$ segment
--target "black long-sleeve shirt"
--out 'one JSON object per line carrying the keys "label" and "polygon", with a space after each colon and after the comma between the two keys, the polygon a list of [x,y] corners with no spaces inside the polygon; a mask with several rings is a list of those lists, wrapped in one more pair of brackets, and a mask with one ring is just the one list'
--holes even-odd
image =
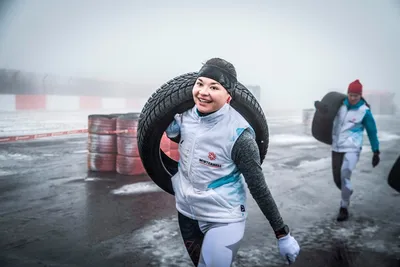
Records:
{"label": "black long-sleeve shirt", "polygon": [[232,150],[232,158],[239,170],[243,175],[252,196],[267,219],[274,231],[284,227],[284,223],[276,204],[267,185],[262,169],[259,151],[256,141],[248,130],[245,130],[237,140]]}

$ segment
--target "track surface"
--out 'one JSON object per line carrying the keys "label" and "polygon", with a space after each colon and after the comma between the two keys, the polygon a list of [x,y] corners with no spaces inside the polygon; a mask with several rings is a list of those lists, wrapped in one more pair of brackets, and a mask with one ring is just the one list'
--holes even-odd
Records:
{"label": "track surface", "polygon": [[[148,177],[131,177],[113,174],[88,173],[86,163],[86,135],[80,135],[4,144],[0,144],[0,266],[191,266],[180,238],[173,197],[157,189]],[[400,120],[392,117],[381,117],[378,122],[381,139],[381,164],[374,170],[371,165],[372,156],[367,138],[364,142],[365,148],[353,177],[355,192],[352,199],[350,221],[338,224],[335,220],[339,205],[340,193],[333,183],[330,167],[330,149],[304,133],[304,128],[295,120],[270,120],[271,144],[263,167],[268,184],[275,198],[284,219],[301,245],[302,250],[297,262],[291,266],[336,266],[331,261],[338,261],[338,256],[351,258],[354,262],[352,266],[399,266],[400,250],[400,195],[387,185],[386,178],[391,166],[400,152]],[[283,266],[284,262],[279,256],[270,226],[249,194],[248,199],[250,213],[244,240],[234,266]],[[348,249],[338,249],[344,245]]]}

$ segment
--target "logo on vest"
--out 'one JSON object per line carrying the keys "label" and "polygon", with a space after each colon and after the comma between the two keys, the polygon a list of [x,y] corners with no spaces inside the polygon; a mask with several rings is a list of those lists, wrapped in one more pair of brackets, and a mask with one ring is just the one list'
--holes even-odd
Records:
{"label": "logo on vest", "polygon": [[216,154],[213,152],[209,152],[208,157],[210,160],[215,160],[216,158]]}
{"label": "logo on vest", "polygon": [[245,212],[245,208],[244,205],[240,205],[241,212]]}
{"label": "logo on vest", "polygon": [[220,168],[223,166],[220,164],[214,163],[203,159],[199,159],[199,162],[204,165],[215,168]]}

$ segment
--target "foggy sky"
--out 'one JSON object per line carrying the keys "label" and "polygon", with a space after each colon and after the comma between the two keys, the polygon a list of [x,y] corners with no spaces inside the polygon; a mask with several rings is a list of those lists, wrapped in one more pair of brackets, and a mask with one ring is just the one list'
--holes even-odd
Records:
{"label": "foggy sky", "polygon": [[344,91],[352,80],[360,79],[364,86],[364,90],[385,90],[398,92],[396,97],[400,100],[400,3],[395,0],[288,0],[230,1],[224,0],[216,2],[208,0],[196,1],[171,0],[167,1],[155,1],[109,0],[27,0],[17,1],[9,6],[3,6],[0,28],[0,68],[10,68],[72,76],[77,76],[126,81],[139,84],[147,83],[159,85],[180,74],[198,70],[203,62],[212,57],[221,57],[233,63],[237,69],[239,81],[246,84],[259,84],[262,88],[262,103],[264,108],[298,108],[311,107],[314,100],[321,97],[331,89]]}

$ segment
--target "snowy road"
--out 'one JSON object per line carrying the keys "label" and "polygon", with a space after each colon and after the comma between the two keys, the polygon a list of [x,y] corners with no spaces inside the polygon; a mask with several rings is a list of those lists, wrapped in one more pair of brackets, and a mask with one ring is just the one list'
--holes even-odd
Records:
{"label": "snowy road", "polygon": [[[129,177],[120,175],[88,173],[86,165],[86,136],[79,135],[0,144],[0,266],[191,266],[180,237],[173,197],[161,191],[146,177]],[[297,262],[291,266],[335,266],[327,263],[337,251],[331,247],[338,243],[344,243],[359,266],[388,266],[398,267],[400,255],[400,195],[387,185],[386,178],[391,166],[400,152],[400,119],[382,117],[378,119],[382,155],[380,166],[372,169],[368,138],[364,141],[365,147],[353,177],[355,192],[352,199],[350,221],[342,223],[335,222],[341,192],[333,184],[330,166],[330,148],[305,135],[297,117],[291,118],[269,120],[271,135],[269,152],[263,166],[267,182],[286,222],[303,248]],[[249,194],[249,216],[245,237],[234,266],[283,266],[284,262],[279,256],[271,228]]]}

